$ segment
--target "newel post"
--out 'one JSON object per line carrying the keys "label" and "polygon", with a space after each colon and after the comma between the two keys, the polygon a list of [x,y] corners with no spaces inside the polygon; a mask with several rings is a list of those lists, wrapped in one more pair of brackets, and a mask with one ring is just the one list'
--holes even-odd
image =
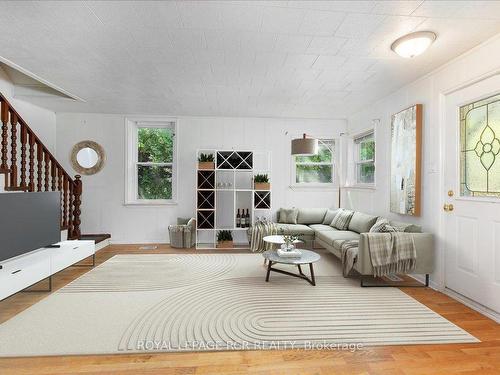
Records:
{"label": "newel post", "polygon": [[80,225],[81,223],[80,217],[81,213],[80,206],[81,206],[82,184],[81,178],[80,174],[75,176],[73,193],[74,197],[73,202],[73,220],[72,239],[79,239],[81,235]]}

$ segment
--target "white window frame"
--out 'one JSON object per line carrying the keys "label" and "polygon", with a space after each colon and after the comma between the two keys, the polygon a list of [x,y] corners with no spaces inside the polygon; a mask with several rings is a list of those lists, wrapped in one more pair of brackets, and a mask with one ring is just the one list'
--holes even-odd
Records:
{"label": "white window frame", "polygon": [[[332,182],[326,183],[305,183],[307,182],[297,183],[296,180],[296,169],[295,156],[291,155],[290,161],[291,169],[291,182],[290,187],[300,189],[304,188],[321,189],[333,189],[338,187],[339,177],[339,163],[337,162],[339,153],[339,143],[338,138],[331,136],[318,136],[317,138],[321,143],[321,140],[326,140],[333,141],[334,149],[332,153],[332,162],[330,163],[325,162],[321,163],[300,163],[300,164],[323,165],[331,165],[332,169]],[[303,135],[297,135],[292,137],[292,139],[297,138],[301,138]]]}
{"label": "white window frame", "polygon": [[[126,135],[126,154],[125,177],[125,205],[144,205],[148,206],[155,205],[173,205],[177,204],[177,159],[178,161],[177,152],[177,119],[169,117],[151,117],[144,116],[140,117],[128,117],[125,119]],[[173,129],[173,158],[172,163],[160,163],[172,166],[172,199],[138,199],[138,165],[149,165],[152,163],[139,163],[137,146],[138,138],[138,129],[142,127],[152,127]]]}
{"label": "white window frame", "polygon": [[[376,174],[377,176],[376,159],[377,154],[376,149],[376,132],[375,128],[371,128],[353,135],[351,139],[352,159],[353,160],[351,174],[351,186],[355,187],[366,188],[375,188],[376,184]],[[375,155],[374,159],[366,160],[360,160],[359,156],[360,144],[356,141],[370,135],[372,135],[375,145]],[[369,183],[358,182],[358,167],[363,164],[373,164],[375,168],[374,173],[374,178],[373,182]]]}

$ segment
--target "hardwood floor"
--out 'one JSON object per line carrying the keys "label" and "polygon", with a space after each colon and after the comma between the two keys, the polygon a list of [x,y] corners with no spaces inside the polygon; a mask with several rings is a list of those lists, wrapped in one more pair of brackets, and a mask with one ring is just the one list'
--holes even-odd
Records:
{"label": "hardwood floor", "polygon": [[[369,347],[356,352],[340,351],[306,351],[302,350],[274,351],[255,351],[200,353],[182,353],[119,355],[70,356],[25,358],[0,358],[0,374],[202,374],[258,374],[262,375],[281,374],[382,374],[386,375],[401,374],[500,374],[500,325],[445,295],[428,288],[403,288],[402,290],[430,308],[477,337],[483,342],[470,344],[395,346]],[[50,293],[20,293],[0,302],[0,322],[4,322],[45,297]],[[96,262],[100,264],[116,254],[145,252],[136,245],[112,245],[98,252]],[[57,290],[89,270],[89,268],[72,267],[57,274],[53,279],[53,290]],[[193,252],[192,250],[182,251],[161,245],[157,250],[147,250],[147,253],[162,253]],[[41,283],[34,288],[43,287]]]}

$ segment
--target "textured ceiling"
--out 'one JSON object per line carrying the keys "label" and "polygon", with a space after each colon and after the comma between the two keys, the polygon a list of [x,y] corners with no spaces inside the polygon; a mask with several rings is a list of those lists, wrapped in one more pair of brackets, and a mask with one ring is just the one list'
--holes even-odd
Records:
{"label": "textured ceiling", "polygon": [[[30,101],[57,111],[191,115],[327,118],[343,117],[421,76],[500,32],[500,2],[476,1],[181,1],[174,2],[146,1],[31,2],[0,2],[0,55],[47,81],[85,100],[81,102],[54,98],[34,97]],[[405,33],[420,30],[433,30],[439,37],[426,54],[410,60],[400,58],[390,51],[390,44]]]}

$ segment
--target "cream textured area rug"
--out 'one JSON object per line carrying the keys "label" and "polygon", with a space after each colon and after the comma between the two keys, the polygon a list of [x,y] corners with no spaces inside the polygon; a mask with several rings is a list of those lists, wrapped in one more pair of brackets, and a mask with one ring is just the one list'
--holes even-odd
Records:
{"label": "cream textured area rug", "polygon": [[258,254],[227,254],[158,255],[117,255],[0,326],[0,356],[125,353],[151,351],[276,349],[309,348],[335,348],[339,345],[376,345],[474,342],[478,340],[396,288],[361,288],[356,280],[344,279],[341,275],[341,267],[333,255],[322,252],[322,259],[316,264],[317,286],[313,287],[303,280],[271,272],[270,282],[266,283],[262,256]]}

